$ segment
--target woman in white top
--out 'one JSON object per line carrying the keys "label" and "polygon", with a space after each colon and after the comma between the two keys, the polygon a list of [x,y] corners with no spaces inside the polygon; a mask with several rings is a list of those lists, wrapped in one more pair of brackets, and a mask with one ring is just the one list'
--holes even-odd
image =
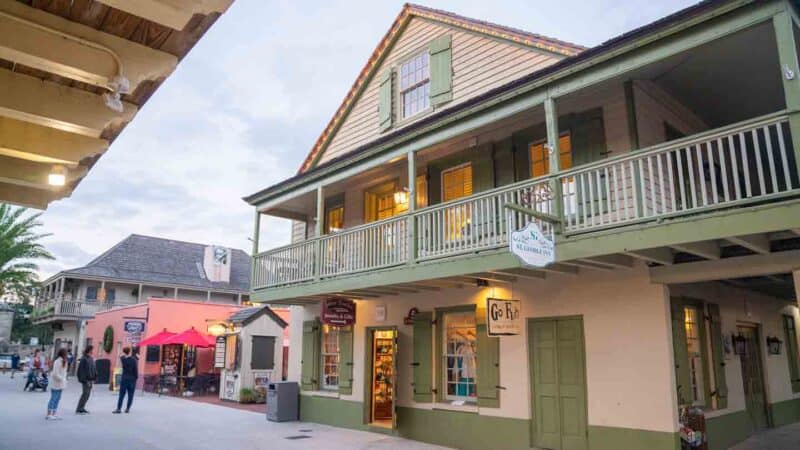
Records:
{"label": "woman in white top", "polygon": [[61,348],[58,353],[57,357],[53,363],[53,367],[51,372],[50,385],[51,396],[48,405],[46,420],[59,420],[61,419],[56,413],[63,389],[66,388],[67,380],[67,349]]}

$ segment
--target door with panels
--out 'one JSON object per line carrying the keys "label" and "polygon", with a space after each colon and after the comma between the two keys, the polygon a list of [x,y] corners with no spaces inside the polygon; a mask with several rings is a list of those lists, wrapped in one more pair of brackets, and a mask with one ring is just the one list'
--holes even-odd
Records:
{"label": "door with panels", "polygon": [[530,319],[528,323],[529,349],[533,418],[531,422],[533,441],[535,447],[557,450],[584,450],[588,449],[587,436],[587,409],[584,342],[582,318],[567,317],[569,318]]}

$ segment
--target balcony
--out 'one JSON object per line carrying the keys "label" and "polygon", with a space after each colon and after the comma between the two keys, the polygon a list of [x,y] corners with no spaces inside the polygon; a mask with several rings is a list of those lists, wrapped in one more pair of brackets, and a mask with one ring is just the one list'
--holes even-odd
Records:
{"label": "balcony", "polygon": [[478,194],[256,254],[252,288],[256,290],[345,277],[383,269],[499,250],[507,247],[509,232],[534,218],[506,210],[505,205],[515,205],[558,217],[557,224],[542,223],[543,230],[555,237],[557,243],[569,242],[573,238],[602,231],[629,229],[635,225],[658,224],[667,221],[711,214],[720,210],[737,209],[784,200],[800,193],[797,166],[789,125],[789,113],[778,112],[580,166],[553,176],[540,177],[485,191]]}
{"label": "balcony", "polygon": [[59,300],[50,300],[50,301],[39,303],[32,313],[32,321],[36,324],[40,324],[58,321],[71,321],[92,319],[97,312],[106,311],[113,308],[116,305],[104,303],[81,301]]}

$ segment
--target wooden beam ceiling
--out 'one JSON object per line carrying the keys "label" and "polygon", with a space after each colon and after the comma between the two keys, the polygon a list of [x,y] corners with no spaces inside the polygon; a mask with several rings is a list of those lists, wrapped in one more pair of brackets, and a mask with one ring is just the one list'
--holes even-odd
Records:
{"label": "wooden beam ceiling", "polygon": [[674,249],[710,260],[718,260],[721,256],[721,249],[719,243],[716,241],[701,241],[703,242],[688,243],[672,246]]}
{"label": "wooden beam ceiling", "polygon": [[195,14],[223,13],[229,7],[233,0],[139,0],[135,1],[127,0],[97,0],[100,2],[112,7],[176,30],[182,30]]}
{"label": "wooden beam ceiling", "polygon": [[[0,181],[6,183],[54,191],[60,190],[60,187],[51,186],[48,182],[48,176],[52,169],[52,165],[29,161],[6,156],[0,156]],[[88,169],[84,166],[80,166],[69,171],[66,176],[66,183],[68,184],[84,176]]]}
{"label": "wooden beam ceiling", "polygon": [[19,120],[4,117],[0,117],[0,154],[28,161],[76,166],[84,159],[103,153],[108,147],[110,143],[106,140],[63,131]]}
{"label": "wooden beam ceiling", "polygon": [[726,240],[732,243],[746,248],[756,253],[762,254],[766,254],[770,253],[770,242],[767,234],[753,234],[753,235],[733,237],[726,238]]}
{"label": "wooden beam ceiling", "polygon": [[665,265],[670,265],[674,264],[674,255],[672,249],[665,247],[659,247],[661,248],[645,249],[636,251],[626,252],[627,255],[649,262]]}

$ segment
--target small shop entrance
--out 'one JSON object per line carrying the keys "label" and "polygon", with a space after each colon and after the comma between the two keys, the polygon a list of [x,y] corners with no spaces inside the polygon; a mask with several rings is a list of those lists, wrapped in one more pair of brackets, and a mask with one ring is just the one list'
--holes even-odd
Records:
{"label": "small shop entrance", "polygon": [[531,422],[533,441],[535,447],[557,450],[584,450],[588,449],[587,436],[587,413],[584,340],[582,319],[578,317],[561,317],[544,319],[528,319],[529,354],[532,385],[531,387],[534,418]]}
{"label": "small shop entrance", "polygon": [[365,405],[368,409],[365,413],[365,420],[367,424],[393,430],[397,426],[395,389],[396,377],[397,331],[395,327],[389,328],[367,328],[367,354],[369,358],[367,366],[367,401]]}
{"label": "small shop entrance", "polygon": [[759,330],[756,325],[744,324],[738,324],[736,339],[741,339],[741,343],[736,344],[744,346],[740,356],[746,407],[752,430],[757,431],[768,427],[769,423],[766,408],[766,399],[763,368],[761,362]]}

